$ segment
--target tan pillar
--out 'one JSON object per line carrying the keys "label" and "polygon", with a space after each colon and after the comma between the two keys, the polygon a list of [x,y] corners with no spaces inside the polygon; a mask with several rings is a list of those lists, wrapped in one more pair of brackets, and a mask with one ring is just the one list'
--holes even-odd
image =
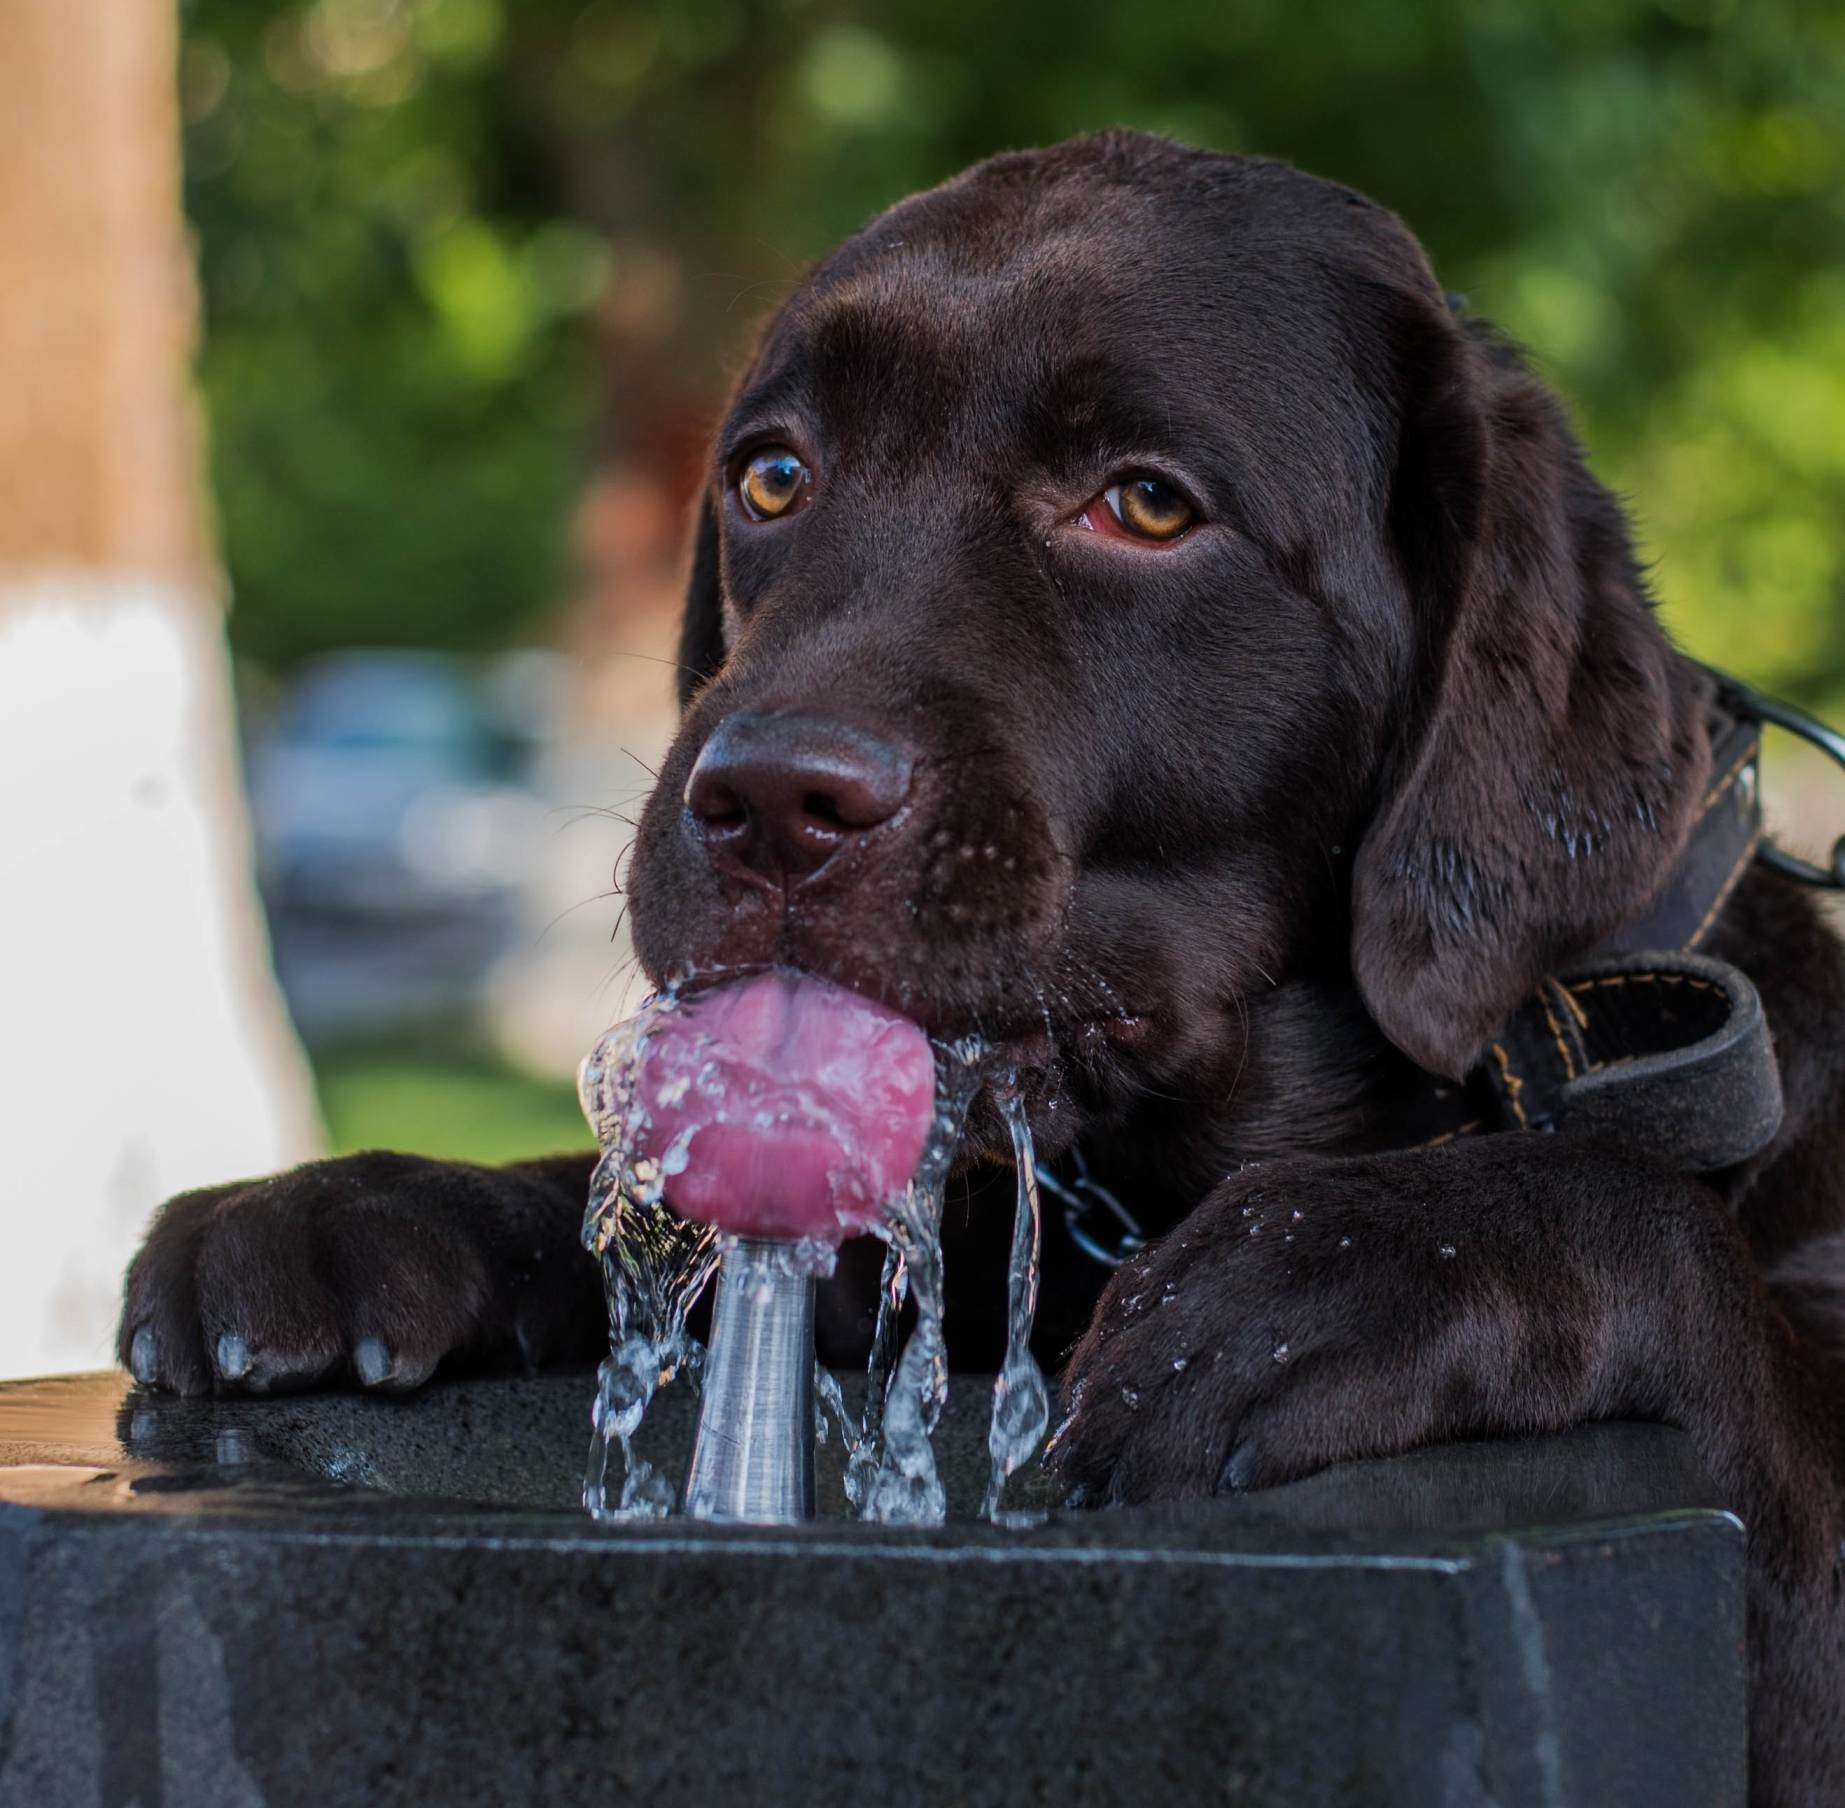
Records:
{"label": "tan pillar", "polygon": [[197,581],[206,574],[187,371],[193,315],[191,266],[180,208],[174,11],[160,0],[6,0],[0,11],[0,418],[0,570],[72,565]]}
{"label": "tan pillar", "polygon": [[172,1191],[300,1159],[318,1140],[309,1076],[280,1004],[251,878],[216,569],[210,554],[187,369],[195,306],[180,196],[175,11],[165,0],[0,0],[0,1246],[0,1375],[106,1363],[121,1271],[150,1209]]}

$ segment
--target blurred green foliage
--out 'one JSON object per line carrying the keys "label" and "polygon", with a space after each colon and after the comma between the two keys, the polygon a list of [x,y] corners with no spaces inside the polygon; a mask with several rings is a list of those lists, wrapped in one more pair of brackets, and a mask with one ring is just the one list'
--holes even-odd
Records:
{"label": "blurred green foliage", "polygon": [[557,592],[562,525],[576,482],[599,451],[710,402],[760,314],[802,264],[886,203],[993,150],[1119,123],[1281,156],[1364,189],[1401,211],[1427,242],[1445,282],[1524,341],[1575,406],[1600,471],[1630,498],[1673,625],[1689,647],[1795,696],[1836,703],[1845,689],[1845,7],[1823,0],[1369,0],[1308,10],[1293,0],[1170,0],[1162,7],[977,0],[397,0],[189,0],[184,68],[191,210],[200,238],[207,329],[203,368],[239,649],[273,661],[352,641],[481,644],[524,630]]}
{"label": "blurred green foliage", "polygon": [[409,1045],[399,1048],[350,1048],[320,1052],[315,1061],[317,1087],[331,1154],[376,1148],[491,1164],[588,1148],[590,1138],[571,1084],[529,1076],[487,1055],[437,1054],[424,1047]]}

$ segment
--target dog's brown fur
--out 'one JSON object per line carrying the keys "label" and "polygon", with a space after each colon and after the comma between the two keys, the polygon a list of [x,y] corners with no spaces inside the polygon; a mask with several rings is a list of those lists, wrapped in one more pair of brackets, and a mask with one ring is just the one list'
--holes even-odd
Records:
{"label": "dog's brown fur", "polygon": [[[1487,1136],[1403,1151],[1399,1108],[1432,1074],[1461,1075],[1536,982],[1642,911],[1672,868],[1709,775],[1691,675],[1655,623],[1618,505],[1589,474],[1554,400],[1492,334],[1455,318],[1404,226],[1357,195],[1274,164],[1113,134],[987,163],[881,217],[820,268],[770,326],[729,410],[703,503],[683,640],[685,723],[643,820],[630,884],[637,949],[655,980],[778,961],[893,1001],[937,1034],[982,1033],[1023,1073],[1039,1148],[1052,1159],[1075,1142],[1163,1239],[1097,1297],[1096,1270],[1053,1240],[1039,1345],[1061,1357],[1074,1414],[1055,1461],[1091,1498],[1145,1501],[1256,1486],[1430,1441],[1640,1415],[1685,1426],[1749,1527],[1755,1803],[1800,1808],[1845,1799],[1845,1622],[1837,1587],[1845,1488],[1845,965],[1804,895],[1764,871],[1740,886],[1707,947],[1755,979],[1775,1034],[1789,1110],[1773,1147],[1739,1170],[1694,1180],[1570,1137]],[[215,1355],[228,1332],[253,1353],[242,1386],[338,1376],[362,1339],[389,1352],[387,1383],[414,1384],[445,1356],[581,1359],[603,1334],[593,1275],[574,1250],[586,1163],[478,1171],[375,1154],[171,1203],[130,1273],[121,1347],[144,1377],[186,1390],[231,1386]],[[684,804],[691,766],[720,724],[747,712],[836,718],[903,749],[915,773],[904,807],[808,871],[721,856]],[[1202,524],[1158,553],[1103,542],[1072,519],[1112,479],[1148,467],[1183,484]],[[974,1193],[953,1224],[951,1341],[965,1364],[993,1359],[1002,1227]],[[767,442],[794,446],[816,474],[809,506],[774,523],[747,520],[733,490],[738,463]],[[822,1311],[830,1355],[863,1340],[863,1305],[842,1286]],[[971,1129],[973,1154],[1004,1154],[990,1114]]]}

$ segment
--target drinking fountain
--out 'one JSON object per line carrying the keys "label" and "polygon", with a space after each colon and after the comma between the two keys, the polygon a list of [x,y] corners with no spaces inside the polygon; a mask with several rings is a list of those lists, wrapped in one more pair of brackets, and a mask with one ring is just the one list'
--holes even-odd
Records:
{"label": "drinking fountain", "polygon": [[604,1152],[586,1222],[586,1242],[604,1257],[616,1351],[633,1335],[668,1352],[666,1362],[632,1359],[629,1367],[673,1368],[700,1240],[683,1227],[703,1225],[718,1233],[719,1257],[696,1423],[680,1500],[693,1518],[768,1524],[802,1522],[815,1516],[815,1287],[841,1240],[865,1232],[889,1233],[933,1157],[939,1185],[958,1123],[941,1120],[937,1053],[915,1023],[864,997],[807,976],[769,970],[682,997],[670,994],[606,1035],[579,1072],[579,1096]]}
{"label": "drinking fountain", "polygon": [[[914,1025],[771,976],[663,1002],[586,1063],[583,1093],[605,1148],[586,1229],[605,1270],[622,1358],[600,1376],[444,1377],[408,1398],[348,1393],[173,1399],[112,1373],[0,1384],[0,1802],[66,1808],[121,1802],[471,1808],[543,1800],[1008,1802],[1444,1803],[1444,1808],[1647,1808],[1664,1801],[1742,1808],[1746,1795],[1743,1533],[1682,1433],[1660,1425],[1611,1425],[1343,1465],[1285,1487],[1162,1508],[1035,1512],[993,1523],[992,1379],[961,1376],[934,1426],[925,1386],[936,1349],[911,1337],[890,1402],[933,1431],[946,1517],[851,1523],[846,1449],[814,1447],[813,1278],[845,1236],[880,1229],[910,1261],[920,1320],[940,1306],[925,1209],[961,1099]],[[717,1259],[717,1295],[701,1390],[666,1388],[648,1409],[648,1438],[664,1472],[683,1476],[683,1517],[581,1511],[581,1432],[594,1393],[601,1436],[637,1417],[662,1369],[696,1364],[682,1314]],[[1028,1268],[1037,1226],[1021,1218],[1013,1267]]]}

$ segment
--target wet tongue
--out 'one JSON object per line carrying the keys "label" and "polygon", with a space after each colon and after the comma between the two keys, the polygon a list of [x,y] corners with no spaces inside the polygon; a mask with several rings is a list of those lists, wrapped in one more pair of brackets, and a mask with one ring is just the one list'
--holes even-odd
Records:
{"label": "wet tongue", "polygon": [[688,1001],[649,1036],[641,1056],[640,1087],[649,1120],[640,1152],[665,1161],[667,1200],[679,1213],[743,1235],[836,1242],[873,1224],[918,1165],[934,1114],[934,1061],[927,1038],[914,1022],[849,991],[809,977],[772,973],[714,988]]}

